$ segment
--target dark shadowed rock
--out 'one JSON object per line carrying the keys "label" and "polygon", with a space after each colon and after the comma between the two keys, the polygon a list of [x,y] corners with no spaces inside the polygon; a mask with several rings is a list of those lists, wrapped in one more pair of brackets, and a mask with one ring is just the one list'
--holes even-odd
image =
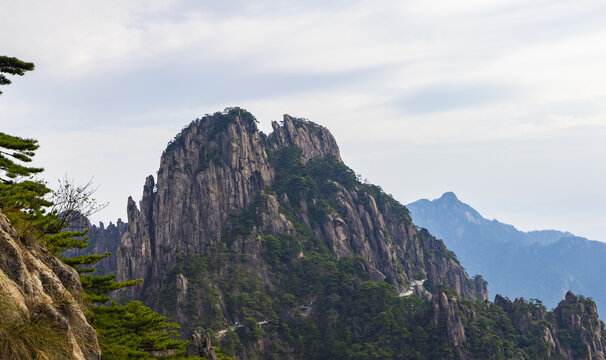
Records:
{"label": "dark shadowed rock", "polygon": [[431,302],[433,309],[433,321],[435,325],[439,325],[443,321],[446,328],[448,341],[455,349],[461,349],[466,340],[465,331],[461,317],[461,308],[460,308],[456,297],[444,291],[439,290],[433,293]]}
{"label": "dark shadowed rock", "polygon": [[211,340],[209,334],[203,334],[200,330],[196,329],[192,335],[190,342],[187,347],[187,356],[200,356],[209,360],[218,360],[217,356],[214,349],[211,344]]}

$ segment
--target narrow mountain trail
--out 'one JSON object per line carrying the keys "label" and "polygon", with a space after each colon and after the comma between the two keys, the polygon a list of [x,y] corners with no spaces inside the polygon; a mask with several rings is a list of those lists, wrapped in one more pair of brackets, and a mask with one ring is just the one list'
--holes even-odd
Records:
{"label": "narrow mountain trail", "polygon": [[[235,324],[231,326],[228,326],[230,327],[218,331],[217,334],[217,339],[219,339],[224,336],[227,332],[237,330],[235,329],[241,328],[244,326],[241,324]],[[266,324],[270,322],[268,320],[264,320],[262,321],[257,322],[257,325],[261,326]]]}

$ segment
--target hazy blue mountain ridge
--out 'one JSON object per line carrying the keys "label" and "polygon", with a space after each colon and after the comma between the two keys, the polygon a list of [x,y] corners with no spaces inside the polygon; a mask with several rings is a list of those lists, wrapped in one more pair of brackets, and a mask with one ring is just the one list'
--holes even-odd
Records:
{"label": "hazy blue mountain ridge", "polygon": [[453,251],[470,274],[482,274],[489,284],[490,294],[500,294],[511,298],[520,297],[541,299],[547,307],[554,307],[564,294],[569,290],[592,297],[600,308],[606,304],[606,288],[602,277],[606,270],[606,244],[575,236],[571,233],[554,230],[547,230],[524,232],[517,230],[514,226],[487,219],[470,206],[460,201],[453,192],[447,192],[438,199],[432,200],[422,199],[407,205],[415,224],[426,228],[437,237],[442,239],[449,249]]}

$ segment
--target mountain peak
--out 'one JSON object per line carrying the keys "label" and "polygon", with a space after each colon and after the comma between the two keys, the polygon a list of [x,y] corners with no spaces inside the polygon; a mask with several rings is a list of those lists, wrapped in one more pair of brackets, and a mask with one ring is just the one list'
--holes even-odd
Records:
{"label": "mountain peak", "polygon": [[[204,259],[210,263],[223,258],[212,271],[218,275],[245,266],[250,267],[250,282],[257,284],[277,284],[285,278],[286,266],[305,266],[310,263],[306,257],[316,253],[336,258],[363,258],[364,278],[392,284],[399,293],[407,292],[414,281],[429,281],[451,287],[462,297],[470,299],[486,299],[442,242],[414,227],[404,207],[377,188],[357,182],[355,172],[343,164],[336,141],[328,129],[304,119],[284,115],[282,123],[272,122],[273,131],[267,136],[261,135],[255,127],[254,116],[242,109],[233,108],[194,121],[169,144],[162,157],[156,181],[147,180],[139,211],[131,199],[128,210],[129,228],[117,250],[117,280],[144,278],[148,287],[127,290],[134,299],[147,300],[156,308],[196,301],[198,294],[193,288],[192,276],[201,276],[201,270],[189,273],[177,267],[187,259]],[[189,317],[183,304],[170,314],[180,321],[184,335],[202,324],[207,328],[216,313],[201,309],[198,317]],[[217,325],[246,318],[238,308],[216,314]],[[205,309],[226,309],[221,296],[216,296]],[[276,249],[288,249],[289,259],[271,255]],[[190,285],[177,285],[177,271],[190,281]],[[171,283],[163,281],[168,268],[174,276]],[[155,294],[171,294],[171,304]],[[239,294],[226,288],[222,294]],[[211,290],[200,288],[200,294]]]}
{"label": "mountain peak", "polygon": [[438,199],[440,200],[452,202],[450,201],[459,201],[459,200],[455,194],[454,192],[446,192]]}

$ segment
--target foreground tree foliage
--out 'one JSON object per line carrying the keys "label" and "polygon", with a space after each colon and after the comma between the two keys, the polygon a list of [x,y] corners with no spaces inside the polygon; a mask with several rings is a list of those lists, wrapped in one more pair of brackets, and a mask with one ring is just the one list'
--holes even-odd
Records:
{"label": "foreground tree foliage", "polygon": [[0,133],[0,170],[2,174],[0,180],[5,183],[10,183],[18,176],[27,176],[44,171],[42,168],[30,167],[24,165],[23,163],[31,162],[34,155],[39,146],[36,140],[32,139],[26,139],[9,135],[4,133]]}
{"label": "foreground tree foliage", "polygon": [[178,339],[179,335],[176,331],[179,327],[176,323],[166,323],[166,318],[156,313],[138,301],[133,301],[123,305],[119,305],[113,302],[108,305],[97,306],[91,312],[89,319],[92,326],[97,330],[103,353],[103,359],[111,360],[126,359],[148,359],[153,357],[149,354],[160,354],[161,358],[176,358],[185,357],[185,350],[186,342]]}
{"label": "foreground tree foliage", "polygon": [[[34,70],[34,64],[32,63],[22,61],[14,57],[0,56],[0,85],[6,85],[11,84],[10,78],[9,80],[4,73],[13,75],[17,75],[22,76],[26,71],[30,71]],[[1,90],[0,94],[2,94]]]}
{"label": "foreground tree foliage", "polygon": [[39,146],[36,140],[23,138],[0,133],[0,208],[22,234],[30,236],[40,236],[44,231],[44,225],[50,221],[46,213],[46,208],[53,204],[44,197],[51,191],[42,181],[33,179],[33,175],[43,172],[43,168],[33,167],[25,165],[30,162]]}

